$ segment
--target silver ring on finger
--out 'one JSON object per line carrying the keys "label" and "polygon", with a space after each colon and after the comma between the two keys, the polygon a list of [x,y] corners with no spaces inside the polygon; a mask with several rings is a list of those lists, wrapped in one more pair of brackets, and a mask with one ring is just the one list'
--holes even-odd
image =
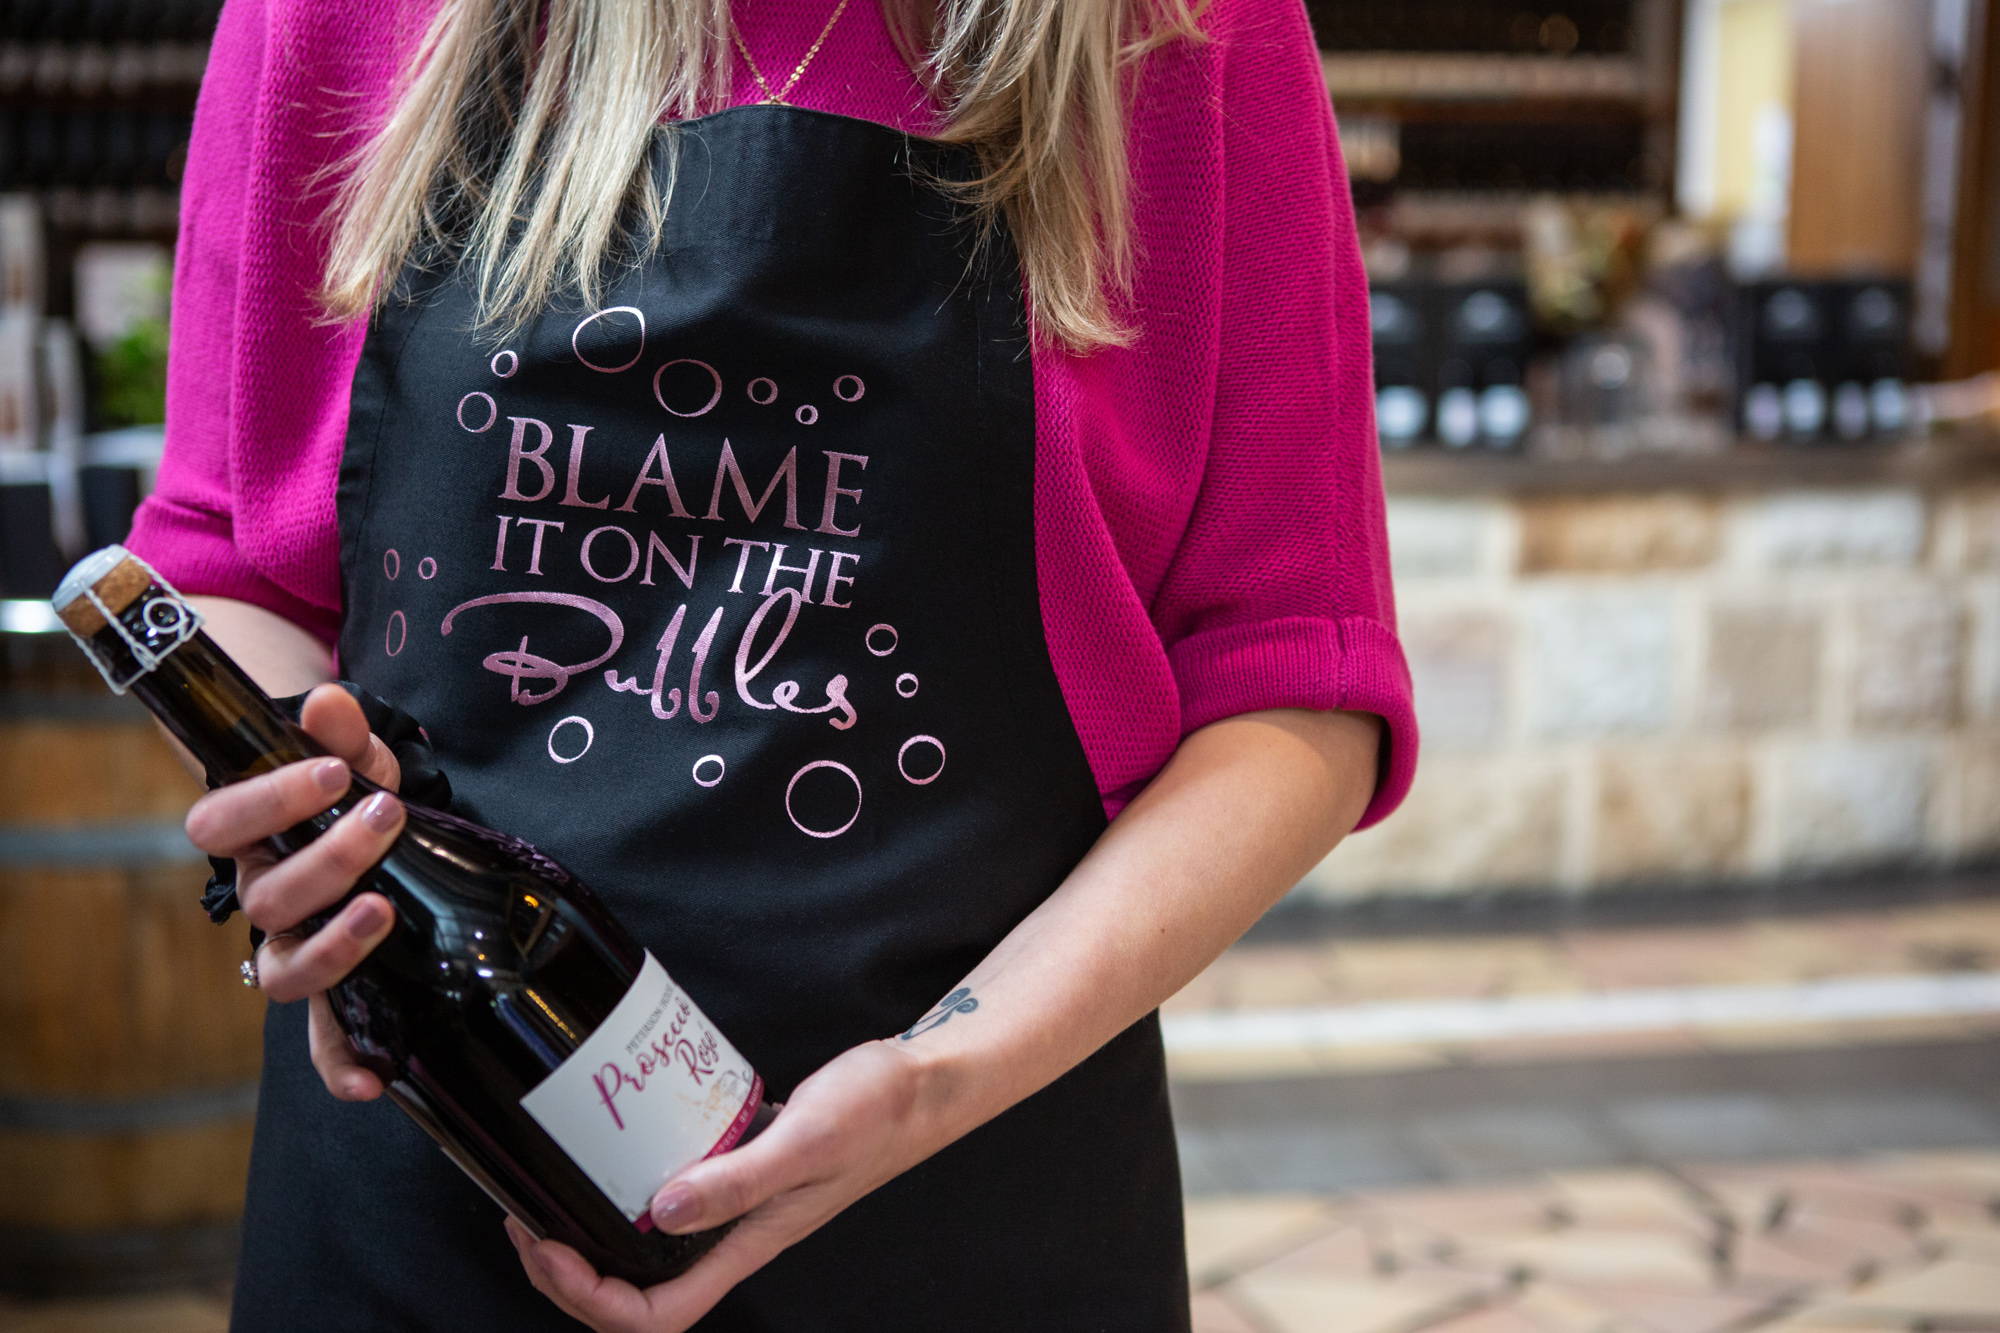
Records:
{"label": "silver ring on finger", "polygon": [[242,984],[248,988],[260,988],[261,984],[256,960],[258,951],[265,945],[277,939],[301,937],[302,933],[296,930],[286,930],[267,936],[265,940],[261,941],[250,957],[239,964],[239,973]]}

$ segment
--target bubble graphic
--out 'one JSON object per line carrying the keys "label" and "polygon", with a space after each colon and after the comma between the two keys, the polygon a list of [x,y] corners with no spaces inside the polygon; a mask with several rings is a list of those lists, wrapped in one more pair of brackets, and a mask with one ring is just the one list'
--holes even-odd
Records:
{"label": "bubble graphic", "polygon": [[[491,396],[481,391],[474,391],[467,394],[460,400],[456,412],[456,418],[461,428],[471,433],[483,433],[495,424],[498,415],[497,404]],[[465,406],[476,399],[483,401],[489,412],[486,422],[475,426],[465,421]]]}
{"label": "bubble graphic", "polygon": [[901,697],[906,699],[914,697],[918,693],[919,683],[918,679],[914,674],[904,673],[895,680],[895,692]]}
{"label": "bubble graphic", "polygon": [[[619,306],[597,312],[580,322],[572,332],[572,349],[579,362],[588,368],[601,373],[618,373],[629,369],[638,363],[644,353],[646,331],[644,313],[632,306]],[[595,322],[619,315],[630,316],[637,324],[637,346],[629,360],[617,365],[604,365],[593,362],[582,353],[580,342],[583,331]],[[610,335],[614,340],[620,336],[615,332]]]}
{"label": "bubble graphic", "polygon": [[[699,786],[706,788],[713,788],[721,781],[726,771],[726,763],[721,755],[711,754],[698,759],[693,766],[691,774],[693,781]],[[705,779],[702,775],[703,766],[714,764],[714,776]]]}
{"label": "bubble graphic", "polygon": [[[494,354],[490,364],[490,369],[495,376],[503,379],[510,378],[518,371],[519,359],[517,353],[509,349],[504,349]],[[506,369],[501,368],[502,358],[506,358]]]}
{"label": "bubble graphic", "polygon": [[420,579],[427,581],[434,579],[438,572],[438,565],[434,558],[427,556],[420,560],[417,571]]}
{"label": "bubble graphic", "polygon": [[395,610],[390,613],[385,631],[385,655],[392,657],[399,655],[406,645],[407,637],[407,621],[403,611]]}
{"label": "bubble graphic", "polygon": [[[864,637],[864,644],[871,654],[878,657],[886,657],[895,651],[899,642],[899,637],[894,627],[887,624],[878,624],[871,627]],[[878,635],[887,634],[887,646],[877,647]]]}
{"label": "bubble graphic", "polygon": [[[862,802],[862,788],[858,776],[846,765],[830,760],[820,760],[806,765],[795,774],[787,785],[784,802],[787,815],[796,828],[811,837],[825,839],[839,836],[851,828],[857,819]],[[802,778],[817,769],[829,769],[842,774],[853,784],[855,799],[854,812],[837,828],[825,831],[808,828],[801,822],[792,808],[793,792]]]}
{"label": "bubble graphic", "polygon": [[400,569],[400,553],[394,548],[388,548],[384,550],[383,561],[383,568],[385,576],[388,580],[393,581],[399,577]]}
{"label": "bubble graphic", "polygon": [[[751,401],[759,405],[769,405],[776,401],[779,391],[775,381],[767,377],[759,377],[750,381],[746,389],[747,394]],[[768,392],[763,396],[759,396],[758,385],[768,386]]]}
{"label": "bubble graphic", "polygon": [[[571,715],[561,719],[552,727],[547,740],[547,752],[554,762],[565,765],[575,762],[586,754],[594,742],[594,726],[589,720],[579,715]],[[575,753],[566,756],[557,750],[557,738],[564,728],[572,725],[580,726],[583,731],[583,744]]]}
{"label": "bubble graphic", "polygon": [[[930,735],[917,735],[906,740],[898,750],[897,763],[899,773],[913,785],[927,785],[937,779],[944,769],[946,753],[941,741]],[[911,748],[922,744],[935,748],[937,755],[936,768],[926,776],[916,776],[911,774],[907,766],[907,756]]]}
{"label": "bubble graphic", "polygon": [[[865,395],[865,385],[859,376],[847,374],[839,377],[834,381],[833,391],[842,401],[852,403],[860,400]],[[853,387],[852,393],[844,392],[842,386],[851,383]]]}
{"label": "bubble graphic", "polygon": [[[652,382],[652,391],[656,400],[663,409],[674,415],[684,418],[700,417],[714,408],[720,400],[723,390],[722,378],[712,365],[694,358],[680,358],[665,363],[656,370]],[[699,408],[692,411],[683,411],[672,406],[665,401],[662,385],[662,378],[666,371],[677,365],[695,365],[707,372],[712,382],[712,390],[709,397]]]}

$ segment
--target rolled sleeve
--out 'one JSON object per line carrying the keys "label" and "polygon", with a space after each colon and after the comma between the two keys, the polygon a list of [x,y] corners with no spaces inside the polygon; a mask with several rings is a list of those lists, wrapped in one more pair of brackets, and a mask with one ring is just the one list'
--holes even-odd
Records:
{"label": "rolled sleeve", "polygon": [[1222,719],[1259,709],[1286,708],[1364,712],[1380,715],[1386,726],[1373,793],[1356,828],[1361,830],[1381,821],[1400,804],[1414,779],[1418,742],[1411,677],[1400,642],[1393,631],[1370,619],[1289,618],[1240,624],[1192,635],[1169,645],[1168,658],[1180,690],[1183,734]]}
{"label": "rolled sleeve", "polygon": [[1401,804],[1415,772],[1418,744],[1411,678],[1397,632],[1375,421],[1368,296],[1347,177],[1316,47],[1302,0],[1236,0],[1222,26],[1225,124],[1222,287],[1214,404],[1203,476],[1178,548],[1151,608],[1179,689],[1184,732],[1239,713],[1281,707],[1375,713],[1387,723],[1374,791],[1358,828],[1378,823]]}
{"label": "rolled sleeve", "polygon": [[157,491],[141,506],[125,544],[184,594],[226,597],[259,606],[305,629],[330,646],[338,632],[338,616],[292,595],[261,574],[243,555],[233,540],[229,515],[200,508],[163,490]]}

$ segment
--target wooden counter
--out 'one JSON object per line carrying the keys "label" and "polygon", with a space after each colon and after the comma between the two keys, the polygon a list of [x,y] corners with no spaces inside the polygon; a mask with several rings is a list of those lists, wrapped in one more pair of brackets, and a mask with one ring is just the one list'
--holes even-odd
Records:
{"label": "wooden counter", "polygon": [[1710,453],[1632,453],[1616,458],[1460,453],[1429,447],[1385,454],[1383,461],[1384,488],[1392,495],[1526,495],[1885,487],[1941,491],[1972,481],[2000,479],[2000,431],[1973,431],[1870,444],[1776,445],[1745,441]]}

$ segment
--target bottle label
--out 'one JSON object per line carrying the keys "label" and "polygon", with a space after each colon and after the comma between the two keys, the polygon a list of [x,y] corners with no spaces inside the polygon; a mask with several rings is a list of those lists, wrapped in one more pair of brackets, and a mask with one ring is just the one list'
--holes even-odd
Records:
{"label": "bottle label", "polygon": [[559,1066],[523,1098],[521,1104],[606,1195],[643,1230],[651,1227],[650,1200],[667,1178],[690,1163],[732,1148],[748,1127],[761,1097],[761,1080],[648,951],[640,975],[603,1023]]}

